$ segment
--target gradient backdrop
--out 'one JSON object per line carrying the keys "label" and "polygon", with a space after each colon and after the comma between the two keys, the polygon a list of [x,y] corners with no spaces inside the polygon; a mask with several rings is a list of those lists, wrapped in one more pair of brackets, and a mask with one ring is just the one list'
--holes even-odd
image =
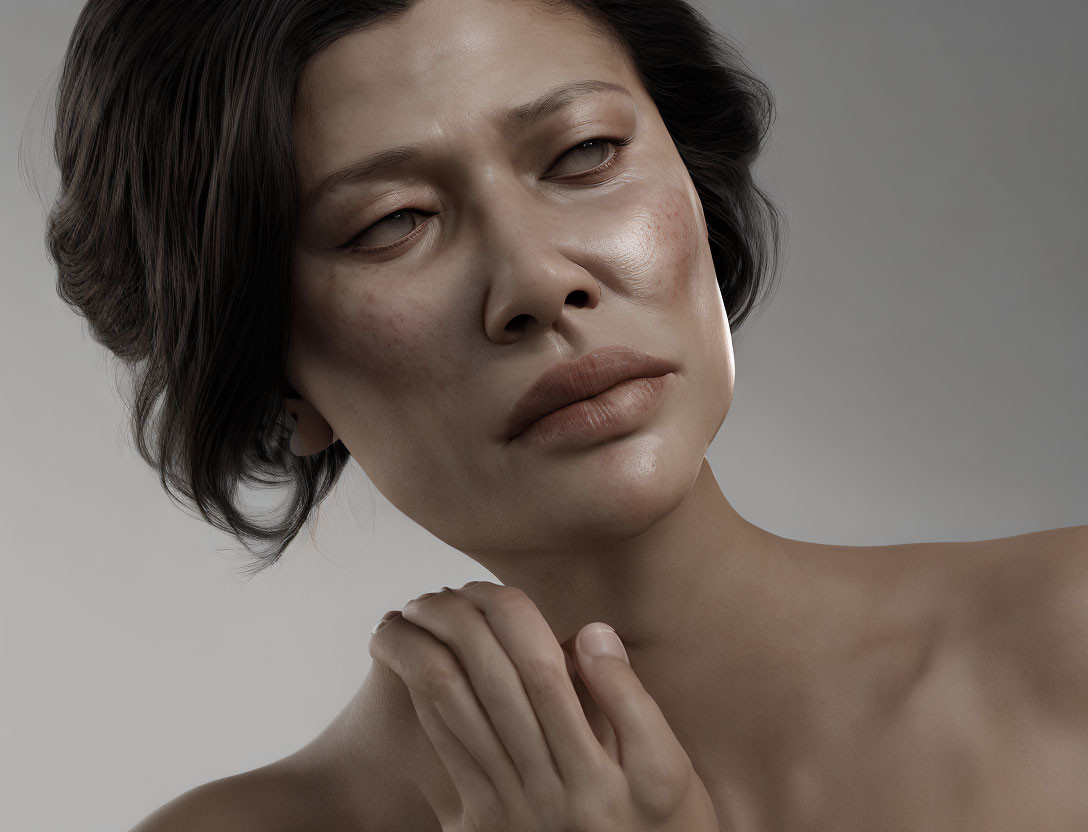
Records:
{"label": "gradient backdrop", "polygon": [[[778,534],[813,541],[864,544],[986,539],[1088,522],[1088,164],[1087,160],[1088,5],[1078,0],[1027,2],[916,0],[703,0],[694,4],[736,39],[778,98],[778,118],[759,174],[788,217],[786,258],[777,295],[735,340],[737,375],[734,404],[708,455],[725,493],[745,518]],[[354,464],[323,511],[312,540],[300,536],[277,568],[247,583],[236,574],[238,546],[173,505],[129,443],[113,365],[57,295],[43,244],[44,210],[58,183],[48,141],[57,71],[81,4],[75,0],[5,0],[0,6],[0,243],[6,260],[0,288],[0,349],[3,355],[0,472],[0,824],[3,830],[126,830],[157,806],[199,783],[266,764],[304,745],[328,723],[360,685],[371,661],[366,646],[373,621],[422,592],[493,576],[394,510]]]}

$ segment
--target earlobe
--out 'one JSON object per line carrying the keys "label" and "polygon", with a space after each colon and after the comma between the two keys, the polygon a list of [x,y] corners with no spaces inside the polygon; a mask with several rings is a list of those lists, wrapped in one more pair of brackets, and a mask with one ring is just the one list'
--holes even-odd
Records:
{"label": "earlobe", "polygon": [[304,399],[300,398],[285,397],[283,406],[285,423],[291,431],[289,446],[291,452],[297,456],[307,456],[318,453],[337,441],[338,438],[330,425],[312,405]]}

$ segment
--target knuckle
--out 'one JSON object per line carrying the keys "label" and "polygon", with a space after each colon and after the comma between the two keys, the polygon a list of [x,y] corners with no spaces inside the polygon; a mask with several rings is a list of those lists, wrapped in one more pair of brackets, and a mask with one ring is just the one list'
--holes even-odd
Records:
{"label": "knuckle", "polygon": [[632,778],[634,782],[632,792],[641,808],[656,818],[665,818],[673,813],[687,792],[690,785],[693,772],[689,760],[685,757],[667,753],[642,756],[637,765],[637,770]]}
{"label": "knuckle", "polygon": [[566,669],[565,661],[561,656],[549,652],[534,654],[524,661],[524,667],[520,669],[525,684],[533,689],[548,694],[558,695],[565,694],[570,682]]}
{"label": "knuckle", "polygon": [[491,605],[494,611],[500,614],[510,616],[521,616],[525,611],[533,606],[531,599],[519,588],[504,586],[498,588],[491,600]]}
{"label": "knuckle", "polygon": [[426,662],[424,671],[420,674],[418,686],[420,694],[426,698],[436,702],[448,701],[451,697],[462,685],[462,673],[456,661],[446,656]]}

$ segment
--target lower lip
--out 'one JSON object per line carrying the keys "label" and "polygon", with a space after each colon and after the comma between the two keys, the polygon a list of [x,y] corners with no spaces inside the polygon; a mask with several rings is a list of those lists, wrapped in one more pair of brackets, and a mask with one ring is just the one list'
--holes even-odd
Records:
{"label": "lower lip", "polygon": [[618,437],[638,426],[641,420],[657,408],[668,381],[670,373],[656,377],[645,377],[630,379],[617,384],[591,398],[571,404],[552,412],[533,423],[515,437],[514,441],[528,445],[537,445],[605,440]]}

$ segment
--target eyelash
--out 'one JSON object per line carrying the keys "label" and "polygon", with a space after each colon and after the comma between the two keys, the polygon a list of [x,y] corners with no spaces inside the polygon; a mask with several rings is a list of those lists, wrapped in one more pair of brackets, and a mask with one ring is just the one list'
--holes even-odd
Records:
{"label": "eyelash", "polygon": [[[383,246],[371,247],[363,247],[354,245],[356,241],[372,228],[385,220],[397,215],[407,213],[428,213],[406,208],[401,208],[381,218],[371,225],[363,229],[343,246],[351,253],[373,255],[393,250],[411,241],[426,223],[422,223],[398,241]],[[557,162],[569,153],[579,149],[585,144],[592,142],[612,144],[615,150],[608,159],[596,167],[582,173],[571,175],[575,178],[597,175],[607,172],[618,163],[626,147],[632,142],[631,138],[624,139],[600,137],[585,140],[571,147],[558,157]]]}

